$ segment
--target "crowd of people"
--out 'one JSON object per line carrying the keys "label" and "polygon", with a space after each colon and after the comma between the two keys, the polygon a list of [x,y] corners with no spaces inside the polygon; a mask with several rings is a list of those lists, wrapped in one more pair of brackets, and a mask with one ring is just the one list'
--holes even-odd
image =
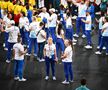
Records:
{"label": "crowd of people", "polygon": [[[31,56],[32,54],[32,49],[33,51],[34,58],[35,56],[39,62],[44,62],[45,60],[46,71],[46,75],[45,80],[49,80],[49,74],[50,66],[51,64],[52,74],[52,79],[56,81],[55,70],[55,63],[58,62],[62,61],[64,65],[65,81],[61,82],[64,84],[68,84],[72,82],[73,82],[72,61],[74,45],[76,45],[78,37],[82,34],[82,38],[86,38],[87,42],[87,46],[83,46],[88,50],[93,48],[92,38],[91,40],[92,29],[97,29],[94,27],[98,26],[99,32],[98,43],[97,47],[98,51],[94,53],[98,54],[102,54],[102,49],[106,49],[106,55],[108,55],[108,18],[107,14],[108,6],[105,7],[105,10],[100,10],[99,18],[98,19],[95,15],[95,7],[93,3],[93,1],[86,0],[86,1],[82,0],[81,2],[75,2],[75,0],[72,0],[72,4],[76,6],[78,9],[78,13],[76,17],[71,14],[73,13],[70,8],[71,7],[66,7],[66,8],[62,5],[60,5],[60,10],[55,10],[55,8],[50,8],[48,11],[46,7],[42,7],[41,9],[37,9],[30,4],[28,4],[24,5],[23,3],[19,2],[18,3],[14,5],[12,2],[8,2],[0,1],[0,28],[1,32],[4,32],[4,36],[5,40],[3,45],[5,50],[7,51],[7,55],[6,56],[7,58],[6,63],[10,63],[13,56],[14,60],[14,65],[15,63],[14,72],[14,79],[20,81],[25,81],[27,80],[23,78],[24,55]],[[75,31],[74,28],[75,24],[76,26]],[[102,7],[102,5],[99,6]],[[13,55],[12,53],[13,50]]]}

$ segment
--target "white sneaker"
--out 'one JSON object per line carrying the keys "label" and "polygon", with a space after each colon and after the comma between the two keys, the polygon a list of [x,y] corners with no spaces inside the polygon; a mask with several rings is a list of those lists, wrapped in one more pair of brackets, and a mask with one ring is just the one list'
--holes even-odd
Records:
{"label": "white sneaker", "polygon": [[70,83],[66,81],[66,80],[61,83],[67,85]]}
{"label": "white sneaker", "polygon": [[19,77],[14,77],[14,80],[19,80]]}
{"label": "white sneaker", "polygon": [[73,42],[73,45],[75,45],[77,44]]}
{"label": "white sneaker", "polygon": [[80,35],[74,34],[73,36],[78,38],[79,36]]}
{"label": "white sneaker", "polygon": [[87,49],[92,49],[92,46],[88,45],[84,47]]}
{"label": "white sneaker", "polygon": [[86,38],[86,34],[85,36],[83,33],[82,38]]}
{"label": "white sneaker", "polygon": [[108,53],[106,53],[106,56],[108,56]]}
{"label": "white sneaker", "polygon": [[99,51],[95,52],[95,54],[99,55],[103,54]]}
{"label": "white sneaker", "polygon": [[23,82],[28,80],[23,78],[21,79],[17,80],[19,81],[22,81]]}
{"label": "white sneaker", "polygon": [[44,62],[45,60],[46,59],[43,59],[39,60],[39,62]]}
{"label": "white sneaker", "polygon": [[5,62],[9,64],[11,62],[9,60],[5,60],[7,61]]}
{"label": "white sneaker", "polygon": [[8,48],[4,48],[5,51],[8,51]]}
{"label": "white sneaker", "polygon": [[100,49],[100,46],[97,46],[97,49]]}
{"label": "white sneaker", "polygon": [[69,81],[72,83],[75,81],[71,80]]}
{"label": "white sneaker", "polygon": [[74,37],[72,41],[74,42],[78,42],[77,41]]}
{"label": "white sneaker", "polygon": [[106,47],[101,48],[104,50],[106,50]]}
{"label": "white sneaker", "polygon": [[32,55],[27,53],[26,56],[30,56]]}
{"label": "white sneaker", "polygon": [[3,47],[5,47],[5,43],[3,43]]}
{"label": "white sneaker", "polygon": [[49,78],[49,76],[47,76],[46,75],[45,80],[48,80]]}
{"label": "white sneaker", "polygon": [[55,75],[53,78],[54,82],[56,79]]}

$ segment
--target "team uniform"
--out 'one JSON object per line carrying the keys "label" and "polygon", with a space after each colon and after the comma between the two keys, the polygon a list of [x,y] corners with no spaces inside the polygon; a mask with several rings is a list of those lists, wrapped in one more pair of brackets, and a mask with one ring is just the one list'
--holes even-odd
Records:
{"label": "team uniform", "polygon": [[65,36],[66,34],[66,39],[74,40],[73,39],[73,30],[72,21],[71,17],[68,17],[66,20],[66,32]]}
{"label": "team uniform", "polygon": [[88,22],[90,22],[88,24],[86,23],[85,26],[85,32],[87,40],[87,46],[84,47],[87,49],[91,49],[92,48],[91,44],[92,45],[91,37],[91,33],[92,23],[91,16],[89,14],[86,18],[86,22]]}
{"label": "team uniform", "polygon": [[29,57],[31,55],[32,47],[33,45],[34,47],[34,55],[37,56],[38,49],[37,38],[36,34],[38,33],[39,23],[37,22],[32,22],[29,27],[30,31],[30,35],[29,36],[30,40],[29,41],[28,53]]}
{"label": "team uniform", "polygon": [[24,60],[24,55],[20,55],[20,52],[24,52],[24,48],[22,44],[20,43],[16,43],[13,47],[14,53],[15,51],[14,64],[14,79],[17,80],[21,81],[25,81],[27,80],[23,78],[23,74]]}
{"label": "team uniform", "polygon": [[73,77],[72,64],[72,59],[73,53],[72,48],[73,47],[70,46],[66,47],[65,51],[63,52],[67,54],[67,57],[64,59],[62,61],[64,65],[64,69],[65,77],[66,80],[63,82],[61,83],[65,84],[69,84],[69,75],[70,77],[70,81],[73,81]]}
{"label": "team uniform", "polygon": [[44,23],[45,23],[45,31],[47,35],[47,40],[49,36],[49,35],[48,22],[49,17],[50,17],[49,13],[45,12],[47,13],[41,12],[39,15]]}
{"label": "team uniform", "polygon": [[[7,28],[9,25],[11,20],[6,16],[8,15],[5,15],[3,19],[3,20],[5,24],[5,28]],[[9,36],[7,32],[5,32],[5,48],[8,48],[8,38]]]}
{"label": "team uniform", "polygon": [[38,47],[38,53],[39,61],[42,62],[40,61],[45,61],[44,58],[43,52],[45,43],[46,43],[46,32],[44,30],[40,29],[39,29],[37,37]]}
{"label": "team uniform", "polygon": [[11,49],[12,49],[14,44],[17,43],[18,34],[20,33],[19,28],[15,26],[11,26],[10,28],[6,28],[6,32],[9,33],[8,44],[7,58],[6,62],[9,63],[11,59]]}
{"label": "team uniform", "polygon": [[81,25],[82,27],[83,36],[81,37],[85,38],[85,23],[80,20],[82,19],[86,20],[86,14],[87,6],[88,5],[84,4],[83,5],[79,3],[78,5],[77,3],[78,9],[78,16],[76,20],[76,34],[73,36],[78,37],[79,37],[80,29]]}
{"label": "team uniform", "polygon": [[106,46],[106,55],[108,55],[108,22],[107,22],[102,26],[102,30],[104,30],[102,33],[102,40],[100,46],[99,51],[96,52],[96,54],[101,54],[103,46]]}
{"label": "team uniform", "polygon": [[61,56],[59,53],[60,50],[63,55],[65,48],[63,37],[64,35],[64,31],[62,29],[59,36],[59,34],[57,34],[56,47],[57,56],[59,59],[59,54]]}
{"label": "team uniform", "polygon": [[98,50],[100,47],[99,47],[101,43],[102,37],[102,28],[104,20],[104,16],[99,19],[99,24],[98,37],[98,48],[97,46]]}
{"label": "team uniform", "polygon": [[19,23],[20,31],[22,39],[22,43],[27,46],[28,46],[29,42],[29,31],[28,33],[29,29],[29,21],[27,17],[22,17],[19,19]]}
{"label": "team uniform", "polygon": [[48,22],[49,30],[50,33],[53,39],[54,44],[56,41],[56,27],[57,15],[54,13],[53,13],[50,18],[51,21]]}
{"label": "team uniform", "polygon": [[50,66],[51,64],[52,74],[53,78],[55,79],[55,59],[54,50],[56,50],[56,48],[54,44],[51,45],[47,44],[46,44],[44,48],[44,49],[46,52],[45,60],[46,68],[46,78],[44,79],[48,80],[49,76]]}

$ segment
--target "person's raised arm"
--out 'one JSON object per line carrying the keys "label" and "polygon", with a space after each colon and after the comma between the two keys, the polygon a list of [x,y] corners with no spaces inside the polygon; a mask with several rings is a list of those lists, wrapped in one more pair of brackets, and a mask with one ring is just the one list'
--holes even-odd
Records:
{"label": "person's raised arm", "polygon": [[72,4],[76,5],[77,7],[78,5],[78,3],[74,0],[72,0]]}

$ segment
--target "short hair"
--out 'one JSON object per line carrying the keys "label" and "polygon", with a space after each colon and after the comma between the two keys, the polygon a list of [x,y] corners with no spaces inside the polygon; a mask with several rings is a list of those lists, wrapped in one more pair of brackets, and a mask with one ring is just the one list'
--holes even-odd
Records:
{"label": "short hair", "polygon": [[70,12],[68,12],[67,15],[69,18],[71,16]]}
{"label": "short hair", "polygon": [[39,25],[41,26],[44,26],[44,23],[42,22],[41,21]]}
{"label": "short hair", "polygon": [[84,85],[82,86],[86,85],[86,79],[81,79],[80,83],[82,84],[80,85]]}

